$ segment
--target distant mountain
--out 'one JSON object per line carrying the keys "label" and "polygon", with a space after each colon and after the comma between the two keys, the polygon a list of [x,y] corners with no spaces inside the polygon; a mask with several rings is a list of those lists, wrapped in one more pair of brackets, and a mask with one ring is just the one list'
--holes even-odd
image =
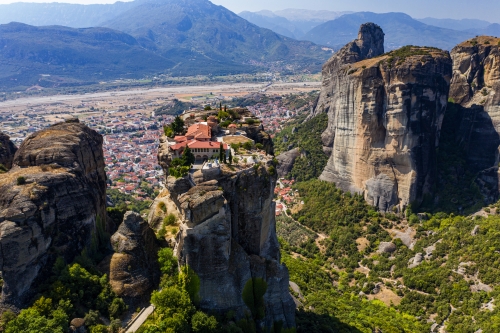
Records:
{"label": "distant mountain", "polygon": [[500,37],[500,24],[496,23],[493,23],[484,28],[480,29],[471,29],[467,31],[474,33],[476,35],[485,35],[489,36]]}
{"label": "distant mountain", "polygon": [[239,15],[252,23],[264,28],[269,29],[279,34],[293,38],[300,39],[310,30],[319,25],[333,19],[350,12],[336,12],[323,10],[289,9],[286,9],[273,12],[268,10],[256,12],[243,11]]}
{"label": "distant mountain", "polygon": [[285,18],[277,15],[270,11],[265,11],[253,12],[245,11],[238,14],[239,16],[256,25],[260,27],[269,29],[275,32],[284,36],[296,39],[298,35],[299,36],[303,36],[304,32],[300,30],[291,22]]}
{"label": "distant mountain", "polygon": [[97,82],[111,78],[139,78],[145,74],[165,71],[174,66],[173,62],[150,51],[140,46],[135,38],[125,33],[105,28],[98,28],[76,29],[58,26],[36,27],[18,23],[12,23],[0,26],[0,88],[16,87],[27,88],[34,85],[45,86],[59,86],[78,85]]}
{"label": "distant mountain", "polygon": [[340,11],[316,10],[301,9],[289,8],[288,9],[280,10],[273,12],[277,15],[285,18],[291,21],[311,21],[324,22],[328,21],[333,20],[343,15],[352,13],[354,12]]}
{"label": "distant mountain", "polygon": [[379,14],[368,12],[358,12],[360,13],[347,14],[318,26],[307,33],[303,38],[318,44],[338,48],[355,39],[360,25],[367,22],[372,22],[381,26],[385,33],[385,46],[387,50],[396,49],[406,45],[427,46],[431,46],[449,50],[459,43],[476,35],[471,32],[459,31],[437,27],[425,24],[412,18],[408,15],[403,13],[391,13]]}
{"label": "distant mountain", "polygon": [[476,19],[463,19],[459,20],[455,19],[441,19],[426,17],[428,18],[418,19],[417,20],[428,25],[449,29],[458,30],[481,29],[483,29],[490,25],[491,23],[487,21]]}
{"label": "distant mountain", "polygon": [[295,68],[315,71],[319,70],[324,62],[331,54],[310,42],[301,42],[277,34],[270,30],[258,27],[223,7],[215,5],[207,0],[152,0],[143,3],[105,23],[104,26],[129,33],[137,39],[141,45],[176,62],[173,72],[180,75],[207,73],[217,74],[228,66],[259,66],[268,68],[278,63],[290,65]]}
{"label": "distant mountain", "polygon": [[58,25],[76,28],[93,27],[97,26],[138,5],[140,2],[135,1],[133,2],[117,2],[113,4],[101,4],[87,5],[60,3],[55,2],[51,3],[24,3],[24,2],[0,5],[0,24],[4,24],[12,22],[18,22],[36,26]]}

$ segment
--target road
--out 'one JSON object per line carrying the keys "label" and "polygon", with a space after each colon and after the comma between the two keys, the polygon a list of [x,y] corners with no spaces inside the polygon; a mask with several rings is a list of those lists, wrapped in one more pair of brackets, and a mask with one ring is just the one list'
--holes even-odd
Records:
{"label": "road", "polygon": [[140,315],[140,316],[135,319],[133,324],[126,330],[126,333],[132,333],[136,332],[154,311],[154,307],[155,306],[151,305],[143,311]]}

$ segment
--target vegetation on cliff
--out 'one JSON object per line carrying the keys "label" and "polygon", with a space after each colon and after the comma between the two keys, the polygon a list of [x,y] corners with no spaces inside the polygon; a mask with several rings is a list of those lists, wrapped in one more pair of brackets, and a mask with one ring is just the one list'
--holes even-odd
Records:
{"label": "vegetation on cliff", "polygon": [[328,120],[327,114],[321,114],[305,122],[306,115],[300,116],[288,124],[276,136],[274,140],[275,144],[275,151],[277,155],[292,148],[299,147],[302,155],[297,158],[289,175],[299,181],[303,181],[318,178],[326,165],[328,158],[322,149],[323,145],[321,139],[321,135],[327,126]]}

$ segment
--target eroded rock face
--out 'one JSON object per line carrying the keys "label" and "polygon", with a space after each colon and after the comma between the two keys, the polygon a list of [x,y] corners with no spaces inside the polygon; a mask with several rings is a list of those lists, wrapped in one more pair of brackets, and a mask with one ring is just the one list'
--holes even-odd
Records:
{"label": "eroded rock face", "polygon": [[175,180],[169,177],[167,181],[171,203],[176,205],[180,215],[180,230],[177,236],[175,252],[181,265],[189,265],[200,278],[200,307],[205,310],[223,313],[233,310],[242,319],[249,310],[242,297],[244,285],[252,278],[261,278],[267,282],[267,291],[264,297],[266,307],[264,319],[258,325],[269,328],[276,322],[280,321],[287,327],[295,327],[295,304],[288,290],[289,281],[287,268],[279,262],[279,248],[275,228],[275,204],[273,200],[273,193],[276,181],[276,174],[268,174],[268,168],[273,164],[270,157],[262,161],[262,166],[255,168],[230,170],[224,167],[220,174],[214,174],[213,179],[193,178],[196,183],[192,184],[181,179]]}
{"label": "eroded rock face", "polygon": [[68,263],[89,244],[98,216],[105,220],[105,191],[106,187],[101,135],[80,123],[61,123],[31,135],[24,141],[15,155],[12,169],[0,178],[0,269],[4,281],[1,297],[1,305],[5,307],[21,308],[36,289],[36,285],[44,280],[48,275],[56,258],[62,255]]}
{"label": "eroded rock face", "polygon": [[281,154],[276,157],[279,163],[277,168],[277,172],[279,177],[284,177],[289,173],[290,173],[292,169],[296,159],[300,156],[300,150],[299,148],[295,148],[293,149],[288,151]]}
{"label": "eroded rock face", "polygon": [[323,86],[318,104],[313,114],[328,112],[328,126],[322,136],[325,149],[332,152],[320,179],[333,182],[346,191],[363,193],[368,203],[385,212],[395,206],[402,210],[411,202],[419,202],[430,189],[435,177],[435,156],[439,138],[439,133],[446,108],[452,67],[450,57],[446,52],[434,49],[412,48],[403,56],[391,54],[379,56],[383,51],[383,33],[378,26],[368,24],[371,28],[362,25],[359,39],[340,50],[323,68]]}
{"label": "eroded rock face", "polygon": [[10,142],[10,137],[4,133],[0,132],[0,164],[4,166],[6,169],[10,169],[12,167],[12,163],[14,156],[14,155],[17,150],[15,146],[11,140]]}
{"label": "eroded rock face", "polygon": [[111,244],[115,253],[105,259],[103,265],[109,267],[109,273],[110,283],[114,291],[119,297],[123,297],[129,305],[145,297],[148,298],[151,291],[159,284],[160,273],[157,259],[158,248],[154,232],[138,213],[132,212],[127,212],[122,223],[115,234],[111,236]]}
{"label": "eroded rock face", "polygon": [[487,202],[494,202],[498,200],[499,182],[498,170],[500,137],[500,55],[499,38],[482,36],[460,44],[452,50],[451,55],[453,62],[453,76],[450,89],[450,96],[458,105],[459,128],[456,141],[465,151],[471,172],[478,175],[476,182],[479,186]]}

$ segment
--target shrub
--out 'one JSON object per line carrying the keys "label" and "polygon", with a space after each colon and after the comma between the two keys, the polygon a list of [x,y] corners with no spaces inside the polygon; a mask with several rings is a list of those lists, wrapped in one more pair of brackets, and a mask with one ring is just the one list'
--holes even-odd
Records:
{"label": "shrub", "polygon": [[247,150],[251,150],[253,146],[252,142],[250,141],[248,141],[243,144],[243,148]]}
{"label": "shrub", "polygon": [[250,118],[245,121],[248,125],[252,125],[256,123],[256,120],[251,118]]}
{"label": "shrub", "polygon": [[176,224],[177,220],[177,219],[175,215],[171,213],[163,219],[165,220],[163,221],[166,226],[172,226]]}
{"label": "shrub", "polygon": [[258,142],[255,146],[256,149],[262,150],[264,148],[263,144],[259,143]]}
{"label": "shrub", "polygon": [[6,167],[2,164],[0,164],[0,174],[3,173],[7,172],[8,171]]}
{"label": "shrub", "polygon": [[212,316],[208,316],[208,315],[202,312],[198,311],[193,316],[191,320],[192,328],[193,332],[205,332],[209,333],[211,332],[215,332],[217,328],[217,322],[216,318]]}
{"label": "shrub", "polygon": [[258,320],[265,318],[265,307],[264,300],[263,296],[267,290],[267,282],[260,278],[251,278],[246,283],[243,290],[242,297],[245,303],[250,310],[253,318]]}
{"label": "shrub", "polygon": [[17,185],[22,185],[26,184],[26,181],[25,177],[21,176],[20,175],[17,179]]}
{"label": "shrub", "polygon": [[162,200],[158,205],[159,208],[164,212],[166,212],[166,206],[164,202]]}

